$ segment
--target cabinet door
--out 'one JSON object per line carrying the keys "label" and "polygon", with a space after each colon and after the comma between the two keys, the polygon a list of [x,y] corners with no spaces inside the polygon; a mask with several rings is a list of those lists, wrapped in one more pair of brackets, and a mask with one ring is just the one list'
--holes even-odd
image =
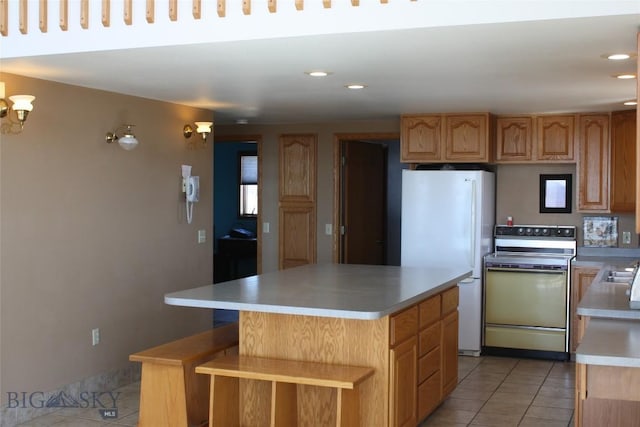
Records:
{"label": "cabinet door", "polygon": [[552,162],[571,162],[575,161],[574,155],[575,135],[575,115],[559,115],[557,116],[540,116],[536,118],[537,128],[537,146],[536,159]]}
{"label": "cabinet door", "polygon": [[611,203],[610,207],[612,212],[634,212],[635,208],[636,174],[636,166],[635,162],[636,154],[636,110],[613,112],[611,116]]}
{"label": "cabinet door", "polygon": [[401,162],[419,162],[440,161],[442,158],[441,115],[411,115],[401,117]]}
{"label": "cabinet door", "polygon": [[576,348],[579,343],[581,338],[578,332],[578,316],[576,312],[578,304],[593,281],[599,270],[600,269],[595,268],[576,267],[573,269],[571,283],[572,281],[571,298],[571,329],[570,333],[571,341],[571,352],[575,352]]}
{"label": "cabinet door", "polygon": [[577,171],[578,179],[578,211],[590,211],[609,212],[609,153],[610,149],[609,134],[609,116],[604,114],[581,115],[579,119],[579,150]]}
{"label": "cabinet door", "polygon": [[442,378],[442,397],[443,399],[454,390],[457,384],[458,376],[458,311],[456,310],[445,317],[442,321],[442,368],[441,372]]}
{"label": "cabinet door", "polygon": [[414,427],[417,423],[417,361],[418,357],[417,344],[417,338],[414,336],[391,350],[390,354],[391,368],[391,376],[390,381],[391,387],[390,394],[391,398],[390,407],[390,417],[392,426],[409,426]]}
{"label": "cabinet door", "polygon": [[469,161],[478,162],[490,162],[489,155],[490,151],[488,146],[489,140],[489,115],[485,114],[469,115],[465,114],[461,115],[447,114],[445,117],[445,160],[450,161],[465,162]]}
{"label": "cabinet door", "polygon": [[533,122],[533,118],[529,116],[506,116],[497,118],[496,123],[496,160],[498,163],[519,162],[526,162],[532,160]]}

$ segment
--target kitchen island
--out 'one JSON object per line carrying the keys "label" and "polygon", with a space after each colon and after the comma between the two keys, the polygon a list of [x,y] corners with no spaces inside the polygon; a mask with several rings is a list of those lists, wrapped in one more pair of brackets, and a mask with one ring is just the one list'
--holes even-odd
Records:
{"label": "kitchen island", "polygon": [[615,265],[605,265],[596,276],[577,308],[579,344],[576,351],[576,385],[575,418],[577,426],[592,426],[613,425],[640,426],[640,310],[629,309],[628,284],[607,280],[608,271],[621,269]]}
{"label": "kitchen island", "polygon": [[[165,302],[172,305],[239,310],[239,351],[242,355],[370,367],[376,372],[360,387],[360,426],[380,426],[415,425],[424,418],[454,389],[457,382],[458,282],[472,273],[456,267],[428,268],[328,264],[324,265],[309,265],[182,291],[165,295]],[[335,391],[319,387],[301,386],[298,393],[298,425],[324,426],[335,423]],[[241,424],[254,426],[268,425],[270,388],[267,382],[243,381],[241,385]]]}

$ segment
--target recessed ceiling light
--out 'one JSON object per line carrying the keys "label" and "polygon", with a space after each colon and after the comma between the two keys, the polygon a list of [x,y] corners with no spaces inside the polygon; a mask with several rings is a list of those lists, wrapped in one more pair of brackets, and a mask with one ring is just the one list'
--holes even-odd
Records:
{"label": "recessed ceiling light", "polygon": [[248,124],[248,119],[243,118],[239,118],[237,119],[236,120],[236,124],[240,124],[245,125],[243,124]]}
{"label": "recessed ceiling light", "polygon": [[628,73],[626,74],[620,74],[613,76],[619,79],[635,79],[637,75]]}
{"label": "recessed ceiling light", "polygon": [[612,60],[625,60],[630,58],[631,57],[630,54],[624,53],[614,53],[616,54],[611,54],[607,56],[607,59]]}
{"label": "recessed ceiling light", "polygon": [[637,105],[637,101],[633,101],[633,100],[631,101],[627,101],[622,104],[628,106],[633,106]]}
{"label": "recessed ceiling light", "polygon": [[345,87],[352,90],[357,90],[364,89],[366,86],[362,84],[348,84],[350,85],[346,85]]}
{"label": "recessed ceiling light", "polygon": [[316,77],[326,77],[329,73],[325,71],[319,70],[316,70],[307,72],[305,73],[309,75],[309,76]]}

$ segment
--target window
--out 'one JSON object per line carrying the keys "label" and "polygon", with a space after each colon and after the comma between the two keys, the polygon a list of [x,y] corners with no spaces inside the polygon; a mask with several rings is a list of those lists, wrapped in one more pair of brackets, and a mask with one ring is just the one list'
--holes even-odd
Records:
{"label": "window", "polygon": [[255,152],[241,152],[239,155],[239,217],[256,217],[258,213],[258,167],[257,156]]}

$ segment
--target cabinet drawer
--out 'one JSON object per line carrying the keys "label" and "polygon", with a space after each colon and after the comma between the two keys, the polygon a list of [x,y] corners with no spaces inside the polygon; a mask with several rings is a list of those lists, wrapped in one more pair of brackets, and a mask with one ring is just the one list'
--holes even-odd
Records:
{"label": "cabinet drawer", "polygon": [[454,286],[456,287],[450,289],[446,291],[442,294],[442,314],[443,316],[457,309],[458,305],[459,294],[459,290],[458,286]]}
{"label": "cabinet drawer", "polygon": [[440,372],[436,372],[418,387],[418,421],[420,421],[432,412],[439,404],[441,400],[441,377]]}
{"label": "cabinet drawer", "polygon": [[419,319],[420,329],[431,324],[440,319],[441,313],[441,295],[436,295],[426,300],[419,304]]}
{"label": "cabinet drawer", "polygon": [[430,352],[420,358],[418,362],[418,383],[420,383],[434,374],[440,370],[440,349],[436,348]]}
{"label": "cabinet drawer", "polygon": [[440,345],[441,335],[441,331],[440,322],[438,322],[421,331],[419,335],[419,355],[422,356]]}
{"label": "cabinet drawer", "polygon": [[416,334],[418,325],[418,306],[417,305],[390,317],[390,345],[393,346]]}

